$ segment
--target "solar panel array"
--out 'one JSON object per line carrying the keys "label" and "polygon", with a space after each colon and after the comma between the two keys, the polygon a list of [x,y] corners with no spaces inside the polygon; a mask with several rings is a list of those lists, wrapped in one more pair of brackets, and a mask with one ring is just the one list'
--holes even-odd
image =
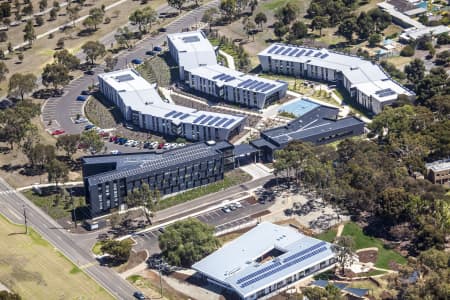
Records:
{"label": "solar panel array", "polygon": [[305,255],[298,258],[285,263],[278,267],[268,271],[259,276],[244,282],[239,286],[242,288],[244,288],[252,284],[270,276],[285,269],[297,264],[318,254],[327,250],[326,246],[315,250]]}
{"label": "solar panel array", "polygon": [[287,262],[293,259],[303,255],[322,246],[323,246],[327,243],[325,242],[321,242],[319,243],[314,245],[308,248],[298,252],[283,259],[283,262]]}
{"label": "solar panel array", "polygon": [[238,84],[237,87],[239,87],[251,90],[264,92],[273,88],[277,86],[274,84],[269,83],[261,81],[250,79],[248,79]]}
{"label": "solar panel array", "polygon": [[235,77],[227,74],[222,73],[217,75],[216,75],[212,78],[215,80],[221,80],[227,82],[231,81],[231,80],[235,79]]}
{"label": "solar panel array", "polygon": [[199,123],[201,125],[213,126],[218,127],[225,128],[229,126],[234,122],[237,120],[233,118],[225,118],[220,116],[206,115],[203,114],[195,119],[192,123],[195,124]]}
{"label": "solar panel array", "polygon": [[256,271],[241,278],[236,281],[237,284],[241,284],[240,283],[250,279],[253,277],[263,273],[281,265],[282,264],[278,261],[276,261],[269,265]]}
{"label": "solar panel array", "polygon": [[396,94],[396,92],[389,88],[381,90],[380,90],[374,93],[380,97],[384,97],[394,95]]}
{"label": "solar panel array", "polygon": [[123,82],[133,80],[135,79],[129,74],[123,74],[125,75],[120,75],[115,77],[115,79],[119,82]]}
{"label": "solar panel array", "polygon": [[274,45],[267,52],[270,54],[275,54],[288,56],[295,57],[299,57],[303,55],[306,56],[310,56],[310,55],[314,53],[313,58],[314,57],[322,59],[323,59],[329,56],[329,54],[327,53],[323,53],[319,51],[315,53],[314,52],[314,50],[310,49],[306,49],[295,47],[286,47]]}

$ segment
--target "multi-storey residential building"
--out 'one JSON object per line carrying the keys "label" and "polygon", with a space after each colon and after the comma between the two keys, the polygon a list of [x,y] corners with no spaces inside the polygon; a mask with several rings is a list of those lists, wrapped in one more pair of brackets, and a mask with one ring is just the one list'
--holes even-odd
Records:
{"label": "multi-storey residential building", "polygon": [[345,89],[356,102],[366,109],[376,114],[380,113],[384,106],[391,105],[398,99],[399,95],[404,95],[412,100],[416,96],[413,92],[407,89],[389,77],[380,66],[372,62],[356,56],[336,52],[326,49],[316,49],[299,46],[286,45],[277,43],[270,46],[258,54],[261,65],[263,71],[272,73],[289,75],[321,81],[329,82],[337,84]]}
{"label": "multi-storey residential building", "polygon": [[270,104],[282,98],[286,95],[288,84],[280,80],[271,80],[247,74],[218,65],[209,65],[185,70],[185,82],[190,88],[226,101],[244,106],[261,109]]}
{"label": "multi-storey residential building", "polygon": [[427,176],[428,179],[435,184],[444,184],[450,182],[450,159],[444,159],[446,160],[441,160],[426,164]]}
{"label": "multi-storey residential building", "polygon": [[167,35],[169,50],[172,57],[179,66],[179,77],[183,80],[185,76],[185,70],[202,66],[213,65],[217,64],[215,48],[210,43],[202,31],[194,31],[192,32],[186,32],[170,34]]}
{"label": "multi-storey residential building", "polygon": [[223,179],[224,171],[234,168],[233,145],[223,141],[221,142],[209,142],[192,144],[182,148],[178,148],[159,153],[138,153],[118,155],[92,156],[84,157],[82,161],[83,178],[85,190],[86,199],[92,217],[109,212],[111,208],[118,208],[125,203],[125,198],[133,189],[138,188],[144,183],[148,184],[151,190],[157,190],[162,195],[173,193],[211,183]]}
{"label": "multi-storey residential building", "polygon": [[246,118],[242,116],[203,111],[174,104],[162,99],[158,93],[155,86],[147,82],[138,72],[133,69],[126,69],[98,75],[99,89],[104,96],[119,107],[125,119],[138,127],[169,136],[178,136],[194,141],[217,140],[227,140],[236,135],[242,130]]}

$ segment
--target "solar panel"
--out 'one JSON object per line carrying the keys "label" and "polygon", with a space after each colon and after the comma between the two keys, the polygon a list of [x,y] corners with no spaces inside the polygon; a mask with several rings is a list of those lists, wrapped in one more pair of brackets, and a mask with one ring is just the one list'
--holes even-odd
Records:
{"label": "solar panel", "polygon": [[389,88],[385,89],[384,89],[376,91],[375,94],[380,94],[388,92],[389,91],[393,91]]}
{"label": "solar panel", "polygon": [[246,88],[254,82],[254,80],[249,80],[248,82],[242,85],[242,88]]}
{"label": "solar panel", "polygon": [[261,89],[266,83],[265,82],[261,82],[253,88],[256,92],[257,91]]}
{"label": "solar panel", "polygon": [[291,48],[286,48],[281,54],[281,55],[285,55],[293,49]]}
{"label": "solar panel", "polygon": [[213,116],[208,116],[208,117],[204,119],[199,123],[202,125],[204,124],[213,118]]}
{"label": "solar panel", "polygon": [[324,54],[319,58],[323,59],[329,56],[329,54]]}
{"label": "solar panel", "polygon": [[303,255],[324,245],[327,243],[325,242],[320,242],[308,248],[298,252],[283,259],[283,262],[286,262],[291,260],[295,258]]}
{"label": "solar panel", "polygon": [[275,53],[275,54],[279,54],[281,52],[286,48],[284,47],[280,47]]}
{"label": "solar panel", "polygon": [[260,269],[257,271],[247,275],[237,280],[236,283],[238,284],[252,278],[253,277],[263,273],[276,267],[282,264],[278,261],[276,262],[275,262],[270,265]]}
{"label": "solar panel", "polygon": [[277,85],[273,84],[269,84],[269,85],[262,89],[262,92],[265,92],[275,87]]}
{"label": "solar panel", "polygon": [[217,79],[223,75],[224,74],[217,74],[219,75],[215,75],[215,76],[211,78],[216,79]]}
{"label": "solar panel", "polygon": [[287,55],[292,56],[297,53],[300,49],[296,48],[294,48],[293,51],[292,51]]}
{"label": "solar panel", "polygon": [[118,82],[122,82],[129,81],[134,79],[130,74],[126,74],[124,75],[120,75],[115,77],[115,78]]}
{"label": "solar panel", "polygon": [[174,116],[173,114],[173,118],[177,118],[181,116],[182,114],[183,116],[183,112],[177,112]]}
{"label": "solar panel", "polygon": [[259,276],[245,282],[240,285],[241,288],[244,288],[254,283],[272,275],[276,273],[292,266],[312,257],[322,252],[326,251],[327,247],[324,247],[317,249],[301,257],[286,263],[263,274]]}
{"label": "solar panel", "polygon": [[176,113],[178,111],[172,111],[166,114],[165,113],[165,117],[169,117]]}
{"label": "solar panel", "polygon": [[248,79],[238,84],[237,86],[240,87],[246,84],[247,83],[248,83],[253,80],[249,79]]}
{"label": "solar panel", "polygon": [[311,55],[314,51],[313,50],[309,50],[306,54],[305,52],[305,56],[307,56]]}
{"label": "solar panel", "polygon": [[182,39],[185,43],[189,43],[201,41],[200,40],[198,36],[185,36],[187,37],[183,37]]}
{"label": "solar panel", "polygon": [[314,54],[314,57],[318,57],[322,55],[322,53],[320,52],[318,52]]}
{"label": "solar panel", "polygon": [[274,52],[278,47],[279,46],[274,45],[276,46],[273,46],[270,50],[269,48],[268,53],[270,53],[270,54]]}
{"label": "solar panel", "polygon": [[189,114],[185,113],[187,114],[185,114],[179,118],[181,119],[182,120],[183,120],[191,115]]}
{"label": "solar panel", "polygon": [[216,126],[219,126],[223,123],[229,119],[227,118],[222,118],[221,120],[217,122],[218,123],[214,125]]}
{"label": "solar panel", "polygon": [[227,127],[235,121],[235,119],[230,119],[221,126],[223,127]]}
{"label": "solar panel", "polygon": [[258,83],[260,82],[255,80],[253,83],[248,86],[247,85],[247,89],[253,89],[256,85],[260,84]]}
{"label": "solar panel", "polygon": [[213,118],[210,122],[209,120],[208,125],[212,125],[213,124],[222,118],[220,117],[217,117]]}
{"label": "solar panel", "polygon": [[305,51],[307,50],[303,49],[298,53],[297,52],[296,57],[298,57],[302,55],[303,55],[303,53],[307,52]]}
{"label": "solar panel", "polygon": [[224,79],[227,83],[228,82],[235,79],[236,78],[232,76],[228,76],[228,78]]}
{"label": "solar panel", "polygon": [[193,123],[197,123],[198,122],[205,117],[206,117],[206,115],[202,115],[198,117],[193,121]]}

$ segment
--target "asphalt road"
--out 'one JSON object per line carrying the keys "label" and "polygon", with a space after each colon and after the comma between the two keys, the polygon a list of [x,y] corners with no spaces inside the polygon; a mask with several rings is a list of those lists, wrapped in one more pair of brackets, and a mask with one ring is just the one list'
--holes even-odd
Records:
{"label": "asphalt road", "polygon": [[[50,98],[46,101],[42,108],[42,120],[46,129],[52,131],[58,129],[64,129],[66,133],[73,134],[82,133],[84,125],[75,124],[73,121],[77,114],[83,114],[83,107],[84,103],[76,100],[77,96],[91,85],[97,82],[97,74],[104,72],[103,66],[100,65],[94,68],[95,75],[85,75],[72,81],[69,85],[64,88],[64,93],[62,97]],[[175,20],[166,26],[166,32],[154,37],[149,37],[139,42],[134,48],[129,51],[123,51],[117,56],[118,62],[115,69],[123,69],[133,58],[143,58],[146,56],[145,52],[152,49],[155,46],[161,46],[166,39],[167,33],[172,33],[181,32],[183,28],[190,27],[200,20],[205,10],[212,7],[216,7],[220,1],[214,0],[201,7],[195,9]],[[108,47],[114,38],[114,34],[110,34],[101,40]],[[159,9],[158,13],[170,11],[172,9],[166,6]]]}
{"label": "asphalt road", "polygon": [[7,218],[16,223],[24,224],[23,211],[25,207],[28,224],[58,249],[73,262],[81,268],[118,299],[133,299],[132,294],[136,289],[112,270],[106,267],[101,267],[94,258],[89,249],[82,249],[74,242],[69,233],[62,228],[53,220],[20,193],[11,188],[4,180],[0,178],[0,210]]}

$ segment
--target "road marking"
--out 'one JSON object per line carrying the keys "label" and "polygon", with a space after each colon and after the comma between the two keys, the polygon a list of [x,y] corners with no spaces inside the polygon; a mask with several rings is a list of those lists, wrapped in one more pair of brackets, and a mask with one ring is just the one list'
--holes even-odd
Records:
{"label": "road marking", "polygon": [[95,262],[90,262],[92,263],[88,263],[84,265],[78,267],[81,269],[85,269],[95,265],[97,265],[97,263]]}

